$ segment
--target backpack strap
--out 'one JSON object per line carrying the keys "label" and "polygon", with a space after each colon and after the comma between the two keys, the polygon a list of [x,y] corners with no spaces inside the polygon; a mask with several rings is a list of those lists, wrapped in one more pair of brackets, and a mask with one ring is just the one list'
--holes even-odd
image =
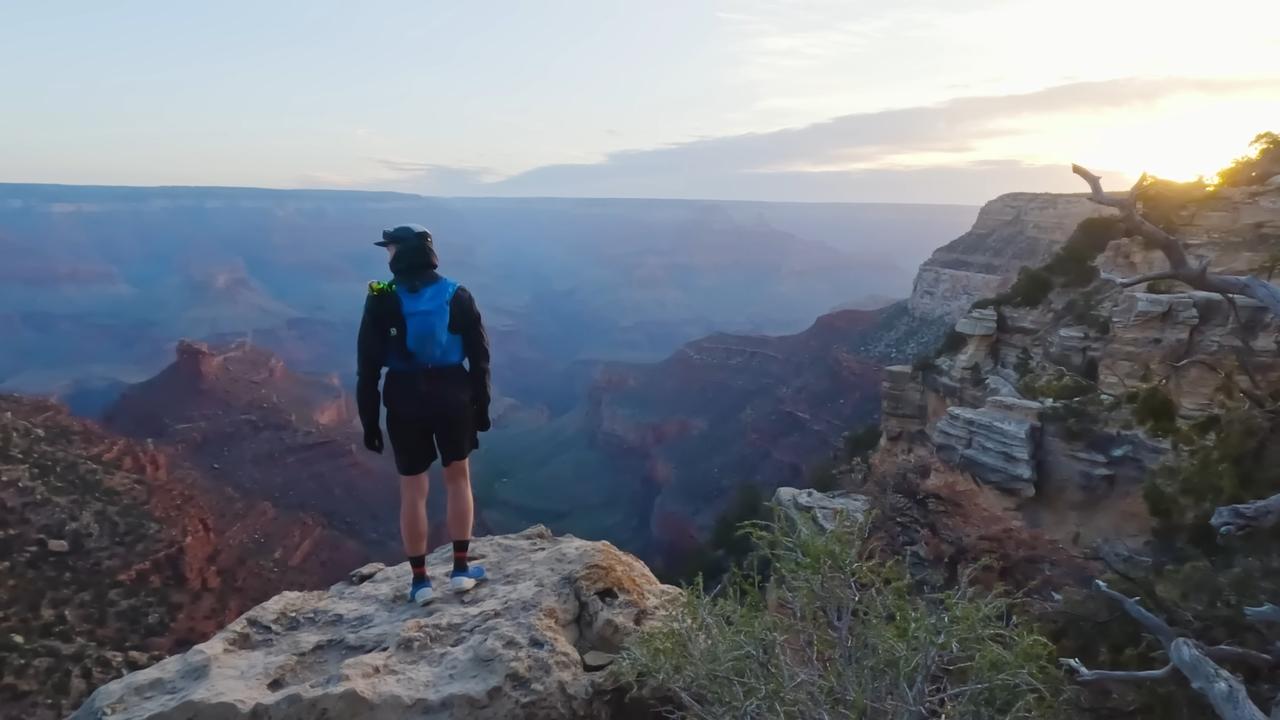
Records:
{"label": "backpack strap", "polygon": [[394,293],[395,289],[395,281],[383,281],[373,280],[368,283],[368,294],[375,296],[388,295]]}

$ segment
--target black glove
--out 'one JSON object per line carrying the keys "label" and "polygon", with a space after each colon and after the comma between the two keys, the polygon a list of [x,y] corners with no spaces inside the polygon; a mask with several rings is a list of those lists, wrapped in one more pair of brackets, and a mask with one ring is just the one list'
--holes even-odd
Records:
{"label": "black glove", "polygon": [[369,450],[376,453],[381,454],[384,447],[383,435],[380,426],[376,425],[364,429],[364,446]]}
{"label": "black glove", "polygon": [[474,411],[475,427],[478,432],[488,432],[492,427],[492,423],[489,414],[489,408],[487,404],[483,404],[474,406]]}

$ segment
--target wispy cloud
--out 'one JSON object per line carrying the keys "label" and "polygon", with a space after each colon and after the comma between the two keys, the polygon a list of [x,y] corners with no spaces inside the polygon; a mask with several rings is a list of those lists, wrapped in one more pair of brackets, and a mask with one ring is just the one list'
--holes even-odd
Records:
{"label": "wispy cloud", "polygon": [[[614,152],[598,163],[547,165],[501,179],[482,168],[460,168],[400,160],[381,160],[383,166],[401,176],[401,187],[442,194],[705,197],[806,200],[878,200],[979,202],[999,192],[1014,190],[1077,190],[1076,181],[1063,168],[1072,158],[1056,158],[1049,148],[1037,158],[1024,152],[1000,154],[1000,146],[1025,142],[1026,135],[1063,118],[1110,113],[1141,113],[1173,97],[1196,97],[1205,102],[1239,93],[1280,92],[1280,78],[1248,79],[1159,78],[1074,83],[1021,94],[961,98],[934,105],[847,115],[800,127],[699,140],[657,148]],[[1258,131],[1269,118],[1257,117]],[[1143,168],[1113,168],[1135,173]],[[1052,136],[1039,141],[1051,145]]]}

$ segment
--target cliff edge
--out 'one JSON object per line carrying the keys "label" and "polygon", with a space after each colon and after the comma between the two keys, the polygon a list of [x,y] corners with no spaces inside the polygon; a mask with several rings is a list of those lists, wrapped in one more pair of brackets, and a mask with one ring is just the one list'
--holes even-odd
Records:
{"label": "cliff edge", "polygon": [[[475,544],[494,580],[465,595],[444,595],[424,609],[404,602],[409,566],[366,566],[326,592],[285,592],[246,613],[204,644],[99,688],[73,716],[73,720],[146,718],[292,720],[320,718],[502,718],[507,720],[611,717],[616,694],[601,671],[635,630],[660,617],[677,590],[659,583],[642,562],[607,543],[553,536],[545,527],[536,526],[518,534],[483,538]],[[446,546],[428,557],[428,568],[445,568],[451,560]]]}
{"label": "cliff edge", "polygon": [[[886,369],[882,386],[883,441],[871,464],[881,478],[920,478],[929,486],[950,483],[981,487],[987,502],[1010,510],[1017,521],[1075,547],[1146,541],[1151,523],[1142,492],[1152,472],[1175,457],[1171,427],[1210,418],[1227,406],[1223,379],[1239,375],[1262,387],[1274,387],[1280,377],[1280,321],[1255,300],[1203,292],[1169,281],[1126,283],[1122,279],[1168,268],[1165,256],[1138,237],[1107,237],[1107,222],[1102,215],[1073,233],[1060,223],[1043,248],[1074,248],[1010,282],[1007,275],[987,293],[1008,285],[1003,293],[960,307],[972,295],[952,294],[959,320],[934,357]],[[1163,222],[1181,240],[1192,263],[1226,273],[1269,275],[1280,227],[1280,185],[1224,189],[1178,207]],[[1062,220],[1085,216],[1076,196],[1037,197],[1031,208],[1058,205]],[[917,288],[930,283],[928,262],[917,281]],[[1019,241],[1027,248],[1039,242],[1032,238]]]}

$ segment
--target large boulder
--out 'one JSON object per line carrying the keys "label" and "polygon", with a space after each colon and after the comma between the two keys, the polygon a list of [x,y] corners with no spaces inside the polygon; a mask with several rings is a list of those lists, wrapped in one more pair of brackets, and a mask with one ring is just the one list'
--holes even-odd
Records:
{"label": "large boulder", "polygon": [[870,509],[870,502],[866,496],[849,493],[825,493],[812,489],[800,489],[789,487],[780,487],[775,492],[772,503],[787,515],[793,518],[809,518],[825,531],[834,530],[842,521],[855,523],[863,521]]}
{"label": "large boulder", "polygon": [[[246,613],[208,641],[186,652],[99,688],[71,718],[135,718],[189,720],[356,718],[379,720],[445,718],[544,719],[609,717],[612,692],[600,671],[636,629],[661,617],[676,589],[660,584],[642,562],[607,543],[555,536],[538,525],[517,535],[483,538],[474,543],[494,579],[465,595],[445,594],[424,609],[405,602],[410,576],[408,564],[379,570],[373,566],[325,592],[285,592]],[[447,546],[430,555],[427,566],[441,578],[451,561]]]}

